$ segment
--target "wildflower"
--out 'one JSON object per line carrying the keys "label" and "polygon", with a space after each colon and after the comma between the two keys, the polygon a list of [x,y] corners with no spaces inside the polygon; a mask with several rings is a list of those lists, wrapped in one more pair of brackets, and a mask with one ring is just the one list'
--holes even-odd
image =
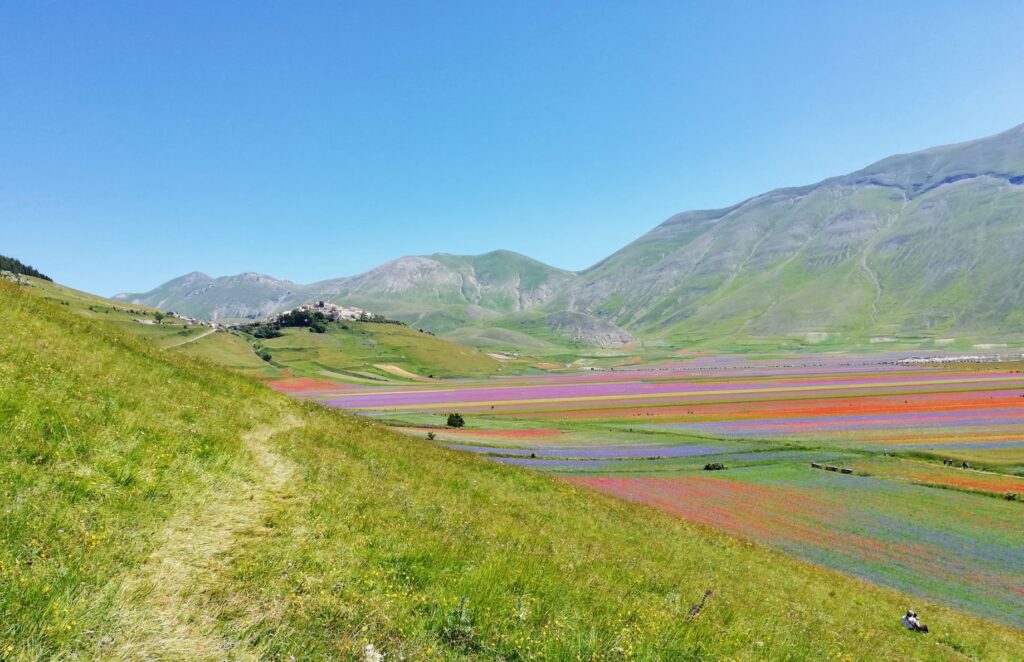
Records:
{"label": "wildflower", "polygon": [[386,655],[382,652],[377,651],[373,644],[371,643],[366,645],[364,649],[363,662],[383,662]]}

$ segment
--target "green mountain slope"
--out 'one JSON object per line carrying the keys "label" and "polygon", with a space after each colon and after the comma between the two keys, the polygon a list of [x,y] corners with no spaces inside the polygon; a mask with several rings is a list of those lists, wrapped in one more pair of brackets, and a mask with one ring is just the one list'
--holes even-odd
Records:
{"label": "green mountain slope", "polygon": [[[152,344],[0,282],[0,499],[0,657],[6,660],[79,659],[359,659],[368,645],[394,659],[559,659],[627,657],[638,659],[825,659],[840,654],[857,659],[1013,659],[1024,647],[1023,633],[919,600],[934,634],[925,638],[904,631],[898,621],[910,598],[808,565],[632,504],[618,502],[543,476],[450,451],[393,433],[371,422],[279,396],[255,382]],[[687,618],[691,607],[709,587],[714,591],[698,618]]]}
{"label": "green mountain slope", "polygon": [[888,158],[858,172],[806,187],[774,191],[727,209],[679,214],[581,275],[578,285],[553,303],[603,317],[627,328],[693,340],[725,341],[741,338],[839,334],[867,341],[871,336],[967,336],[985,338],[1024,335],[1024,270],[1019,256],[1024,254],[1024,125],[990,138]]}
{"label": "green mountain slope", "polygon": [[508,251],[496,251],[478,256],[460,256],[445,254],[403,258],[390,262],[362,275],[340,281],[333,296],[341,298],[352,295],[399,302],[404,301],[428,306],[432,304],[470,305],[498,312],[515,312],[545,301],[571,283],[575,275],[546,265],[530,258]]}

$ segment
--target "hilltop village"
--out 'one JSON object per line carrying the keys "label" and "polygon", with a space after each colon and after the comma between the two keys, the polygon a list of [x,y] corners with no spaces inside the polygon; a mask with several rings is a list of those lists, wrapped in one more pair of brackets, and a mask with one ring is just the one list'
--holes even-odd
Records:
{"label": "hilltop village", "polygon": [[321,300],[311,304],[304,304],[294,309],[271,316],[261,321],[265,323],[275,323],[302,313],[313,314],[318,313],[323,316],[326,320],[334,322],[341,321],[380,321],[383,317],[355,307],[344,307]]}
{"label": "hilltop village", "polygon": [[[224,324],[208,320],[185,315],[172,311],[163,312],[161,318],[172,318],[191,325],[207,327],[218,330],[244,330],[258,324],[264,324],[275,325],[285,323],[299,316],[314,316],[329,322],[351,321],[374,322],[391,322],[382,315],[376,314],[359,308],[341,306],[320,300],[314,303],[304,304],[293,309],[269,316],[259,321],[230,324]],[[160,320],[140,318],[133,320],[137,323],[151,325],[160,323]]]}

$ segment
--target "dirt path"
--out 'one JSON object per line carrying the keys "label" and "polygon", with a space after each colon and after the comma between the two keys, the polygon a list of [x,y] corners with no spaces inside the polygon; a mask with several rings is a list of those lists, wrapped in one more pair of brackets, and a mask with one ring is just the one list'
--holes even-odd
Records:
{"label": "dirt path", "polygon": [[374,364],[374,367],[393,375],[416,381],[432,381],[426,377],[411,372],[392,364]]}
{"label": "dirt path", "polygon": [[195,336],[190,337],[178,343],[163,346],[164,349],[179,347],[186,344],[193,342],[217,332],[219,329],[210,329],[210,330]]}
{"label": "dirt path", "polygon": [[215,630],[219,607],[211,599],[230,560],[229,552],[241,532],[258,526],[275,501],[289,498],[288,487],[294,468],[289,461],[274,452],[267,441],[276,434],[300,426],[300,420],[287,415],[277,425],[260,428],[243,436],[256,464],[256,479],[250,482],[237,481],[213,486],[207,498],[171,520],[160,535],[160,544],[141,567],[123,583],[119,602],[123,605],[120,625],[111,642],[101,649],[99,657],[106,659],[137,660],[254,660],[259,656],[255,652],[230,649],[230,644],[218,637]]}

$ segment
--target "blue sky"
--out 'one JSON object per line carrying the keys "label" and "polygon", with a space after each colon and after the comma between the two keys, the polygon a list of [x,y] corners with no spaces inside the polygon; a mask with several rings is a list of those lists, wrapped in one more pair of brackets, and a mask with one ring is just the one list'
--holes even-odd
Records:
{"label": "blue sky", "polygon": [[1017,2],[754,3],[588,2],[195,2],[0,3],[0,252],[21,258],[66,284],[103,294],[144,290],[193,269],[219,276],[252,270],[303,282],[359,272],[400,255],[513,249],[566,269],[584,269],[680,210],[725,206],[775,187],[804,184],[856,169],[890,154],[988,135],[1024,122],[1024,4]]}

